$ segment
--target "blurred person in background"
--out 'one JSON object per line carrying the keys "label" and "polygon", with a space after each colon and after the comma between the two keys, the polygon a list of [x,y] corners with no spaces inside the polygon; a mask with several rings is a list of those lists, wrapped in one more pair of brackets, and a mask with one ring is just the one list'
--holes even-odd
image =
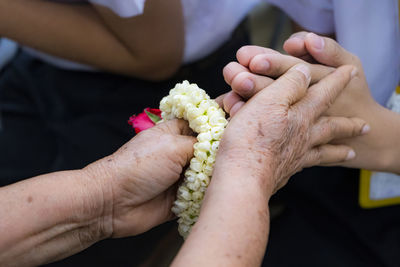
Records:
{"label": "blurred person in background", "polygon": [[[130,115],[141,112],[145,107],[157,107],[160,101],[177,82],[187,79],[205,89],[213,98],[230,88],[223,81],[221,70],[229,61],[233,60],[236,50],[249,42],[244,20],[247,14],[258,1],[254,0],[247,1],[179,0],[168,1],[156,0],[107,1],[103,0],[77,1],[34,1],[24,0],[12,1],[0,0],[0,36],[17,41],[21,48],[16,56],[2,71],[0,79],[0,108],[1,116],[0,145],[2,152],[0,159],[0,185],[4,186],[40,174],[69,169],[77,169],[111,153],[132,137],[133,131],[126,122]],[[154,240],[158,240],[170,229],[175,230],[175,223],[170,223],[132,239],[108,240],[53,266],[82,266],[89,262],[98,266],[118,266],[135,265],[146,260],[154,246]],[[132,254],[137,255],[132,262]]]}

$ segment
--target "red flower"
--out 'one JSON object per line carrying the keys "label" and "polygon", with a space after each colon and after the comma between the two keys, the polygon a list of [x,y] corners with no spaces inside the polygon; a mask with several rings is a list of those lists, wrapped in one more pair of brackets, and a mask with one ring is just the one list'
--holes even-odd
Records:
{"label": "red flower", "polygon": [[138,133],[149,128],[153,127],[156,123],[162,119],[161,114],[161,110],[157,109],[145,108],[143,112],[138,115],[134,115],[129,118],[128,122],[134,129],[136,133]]}

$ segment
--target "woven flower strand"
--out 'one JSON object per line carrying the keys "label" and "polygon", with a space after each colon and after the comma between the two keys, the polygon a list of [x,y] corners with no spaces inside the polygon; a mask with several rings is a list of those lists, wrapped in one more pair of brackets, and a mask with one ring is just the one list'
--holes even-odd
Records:
{"label": "woven flower strand", "polygon": [[187,81],[184,81],[170,90],[169,95],[163,98],[160,103],[161,115],[164,120],[169,120],[175,118],[182,118],[188,121],[191,129],[198,134],[197,138],[198,142],[194,144],[194,157],[191,159],[189,168],[186,170],[184,180],[178,190],[177,198],[171,210],[177,215],[179,224],[178,231],[185,239],[198,218],[202,201],[206,190],[210,182],[216,155],[221,137],[228,122],[225,118],[225,114],[218,104],[207,95],[205,91],[201,89],[195,84],[191,84]]}

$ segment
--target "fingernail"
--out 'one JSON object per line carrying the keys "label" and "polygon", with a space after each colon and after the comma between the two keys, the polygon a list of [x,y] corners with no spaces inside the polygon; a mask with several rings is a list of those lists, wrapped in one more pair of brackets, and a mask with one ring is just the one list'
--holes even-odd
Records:
{"label": "fingernail", "polygon": [[351,78],[353,78],[357,75],[358,71],[358,69],[356,68],[354,68],[351,73]]}
{"label": "fingernail", "polygon": [[350,150],[347,155],[346,160],[349,160],[355,158],[356,155],[354,150]]}
{"label": "fingernail", "polygon": [[309,33],[308,35],[310,39],[311,43],[312,46],[317,50],[322,50],[324,47],[324,39],[319,36],[313,33]]}
{"label": "fingernail", "polygon": [[270,62],[269,64],[268,60],[263,60],[259,63],[258,67],[258,70],[261,71],[267,71],[269,69],[270,65]]}
{"label": "fingernail", "polygon": [[365,125],[364,125],[362,129],[361,134],[365,134],[369,132],[371,129],[371,127],[367,124]]}
{"label": "fingernail", "polygon": [[305,75],[306,79],[309,80],[311,79],[310,75],[310,71],[309,67],[304,64],[299,64],[294,68],[297,70],[301,72]]}
{"label": "fingernail", "polygon": [[253,81],[249,79],[245,79],[242,83],[242,88],[247,91],[251,91],[254,87],[254,83]]}

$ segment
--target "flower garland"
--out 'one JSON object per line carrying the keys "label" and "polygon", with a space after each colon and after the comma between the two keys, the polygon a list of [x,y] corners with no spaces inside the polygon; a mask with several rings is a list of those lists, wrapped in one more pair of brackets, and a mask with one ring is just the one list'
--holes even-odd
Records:
{"label": "flower garland", "polygon": [[198,218],[204,194],[210,182],[217,151],[224,130],[228,122],[225,118],[225,114],[218,104],[207,95],[205,91],[201,89],[195,84],[191,84],[187,81],[184,81],[180,84],[176,84],[175,88],[171,89],[168,96],[164,97],[160,102],[161,116],[164,120],[169,120],[175,118],[182,118],[188,121],[191,129],[198,134],[197,138],[198,142],[194,144],[194,157],[191,159],[189,168],[186,170],[184,180],[178,190],[177,198],[171,210],[177,215],[179,224],[178,231],[185,239]]}

